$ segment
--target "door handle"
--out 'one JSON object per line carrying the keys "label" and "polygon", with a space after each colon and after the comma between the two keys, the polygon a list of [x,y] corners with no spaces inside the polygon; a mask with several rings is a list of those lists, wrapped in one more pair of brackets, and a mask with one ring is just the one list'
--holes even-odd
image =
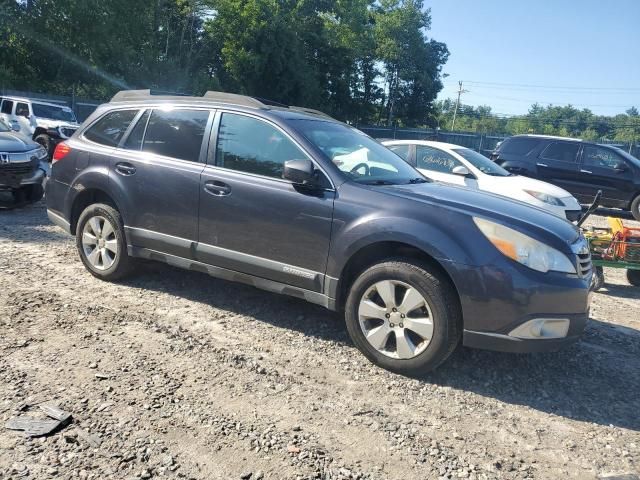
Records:
{"label": "door handle", "polygon": [[592,171],[581,169],[580,172],[583,173],[592,174]]}
{"label": "door handle", "polygon": [[122,162],[118,162],[120,163],[116,163],[116,172],[120,173],[122,175],[127,176],[135,174],[136,170],[136,168],[132,165],[128,163]]}
{"label": "door handle", "polygon": [[204,184],[204,190],[208,193],[215,196],[225,196],[231,194],[231,187],[225,183],[217,180],[207,181]]}
{"label": "door handle", "polygon": [[546,167],[548,167],[548,165],[543,163],[536,163],[537,166]]}

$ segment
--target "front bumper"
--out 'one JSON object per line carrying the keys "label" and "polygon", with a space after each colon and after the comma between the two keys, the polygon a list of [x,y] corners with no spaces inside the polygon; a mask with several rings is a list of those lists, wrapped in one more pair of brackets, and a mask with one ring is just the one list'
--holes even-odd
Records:
{"label": "front bumper", "polygon": [[570,323],[569,329],[567,335],[561,338],[550,338],[528,339],[519,338],[505,334],[465,330],[463,332],[463,345],[468,347],[505,352],[516,353],[550,352],[559,350],[579,340],[583,332],[588,320],[588,314],[580,314],[576,315],[565,315],[564,318],[568,319]]}
{"label": "front bumper", "polygon": [[[506,258],[497,257],[493,264],[475,267],[451,263],[447,266],[460,297],[463,316],[463,345],[471,347],[511,352],[530,352],[556,350],[578,339],[583,333],[588,317],[592,293],[591,288],[592,273],[582,277],[551,272],[543,273],[529,269]],[[521,332],[523,325],[535,319],[568,321],[569,325],[560,338],[549,338],[543,335],[537,338],[522,338]]]}
{"label": "front bumper", "polygon": [[44,170],[40,168],[36,168],[32,173],[22,176],[12,176],[0,174],[0,190],[13,190],[22,186],[38,184],[43,184],[46,174]]}

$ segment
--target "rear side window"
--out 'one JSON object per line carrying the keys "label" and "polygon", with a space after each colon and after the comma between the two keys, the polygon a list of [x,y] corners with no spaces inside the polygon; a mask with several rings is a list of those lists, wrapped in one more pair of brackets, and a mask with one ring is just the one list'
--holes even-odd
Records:
{"label": "rear side window", "polygon": [[13,101],[5,100],[2,103],[1,110],[0,108],[1,113],[6,114],[10,114],[12,113],[13,105]]}
{"label": "rear side window", "polygon": [[541,158],[571,163],[575,163],[577,160],[577,155],[580,145],[576,143],[562,142],[553,142],[547,146],[541,155]]}
{"label": "rear side window", "polygon": [[387,147],[388,148],[402,158],[403,160],[408,161],[409,155],[409,145],[392,145]]}
{"label": "rear side window", "polygon": [[506,140],[502,143],[498,149],[500,153],[509,154],[522,155],[526,155],[532,151],[538,145],[540,140],[533,138],[511,138]]}
{"label": "rear side window", "polygon": [[285,161],[308,158],[292,141],[276,128],[265,122],[247,116],[224,113],[220,122],[218,141],[216,152],[217,165],[225,168],[277,178],[282,178]]}
{"label": "rear side window", "polygon": [[143,143],[143,151],[149,152],[168,157],[195,162],[199,160],[200,152],[209,114],[209,110],[199,110],[179,109],[167,111],[154,110],[149,119]]}
{"label": "rear side window", "polygon": [[119,110],[108,113],[94,124],[84,133],[84,137],[93,142],[106,146],[113,147],[117,146],[130,124],[136,116],[138,110]]}

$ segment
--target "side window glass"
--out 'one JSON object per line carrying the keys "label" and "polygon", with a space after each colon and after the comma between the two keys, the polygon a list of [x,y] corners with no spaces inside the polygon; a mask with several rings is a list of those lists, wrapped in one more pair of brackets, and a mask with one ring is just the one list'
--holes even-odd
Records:
{"label": "side window glass", "polygon": [[463,165],[462,163],[449,154],[440,150],[426,146],[420,145],[416,145],[416,152],[417,168],[421,168],[443,173],[451,173],[455,167]]}
{"label": "side window glass", "polygon": [[587,166],[591,166],[614,169],[621,164],[626,163],[616,153],[608,149],[589,145],[584,147],[583,160],[583,164]]}
{"label": "side window glass", "polygon": [[134,127],[130,133],[124,145],[124,149],[135,150],[140,150],[142,146],[142,142],[149,117],[150,113],[150,110],[147,110],[139,119]]}
{"label": "side window glass", "polygon": [[218,166],[235,170],[277,178],[282,178],[285,160],[303,159],[308,157],[294,143],[276,128],[260,120],[246,116],[224,113],[220,123],[216,153],[216,162]]}
{"label": "side window glass", "polygon": [[11,114],[12,112],[13,105],[13,101],[5,100],[2,103],[1,109],[1,113],[6,114]]}
{"label": "side window glass", "polygon": [[577,154],[580,146],[578,143],[558,142],[553,142],[541,153],[541,158],[560,161],[570,163],[575,163],[577,159]]}
{"label": "side window glass", "polygon": [[118,110],[107,114],[90,127],[84,134],[87,139],[99,144],[111,147],[117,146],[128,127],[137,114],[138,110]]}
{"label": "side window glass", "polygon": [[16,108],[16,115],[28,118],[30,116],[29,109],[28,105],[25,103],[17,103]]}
{"label": "side window glass", "polygon": [[404,160],[407,161],[409,156],[409,145],[393,145],[388,147],[388,148],[399,156]]}
{"label": "side window glass", "polygon": [[210,112],[206,110],[177,109],[168,111],[160,110],[153,110],[149,119],[143,143],[143,151],[177,159],[197,162],[199,159],[203,138]]}

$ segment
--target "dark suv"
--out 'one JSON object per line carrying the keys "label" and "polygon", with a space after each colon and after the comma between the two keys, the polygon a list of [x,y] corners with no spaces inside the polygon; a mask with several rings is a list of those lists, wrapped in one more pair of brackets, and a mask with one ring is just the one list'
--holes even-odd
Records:
{"label": "dark suv", "polygon": [[300,298],[345,313],[347,328],[355,344],[371,361],[391,370],[407,373],[431,369],[446,359],[461,339],[465,345],[515,352],[555,349],[580,337],[588,317],[592,268],[586,242],[575,225],[536,208],[488,194],[431,182],[399,157],[363,133],[318,112],[295,107],[274,106],[254,98],[211,92],[201,97],[151,96],[147,90],[118,93],[109,104],[100,106],[72,137],[57,147],[46,195],[49,218],[76,237],[80,257],[88,270],[99,279],[116,280],[133,270],[135,258],[151,259]]}
{"label": "dark suv", "polygon": [[549,182],[567,190],[583,203],[591,202],[598,190],[602,190],[601,206],[624,209],[631,212],[636,219],[640,221],[640,160],[614,146],[596,144],[568,138],[533,135],[518,135],[506,139],[496,148],[491,157],[494,161],[512,173],[520,174]]}

